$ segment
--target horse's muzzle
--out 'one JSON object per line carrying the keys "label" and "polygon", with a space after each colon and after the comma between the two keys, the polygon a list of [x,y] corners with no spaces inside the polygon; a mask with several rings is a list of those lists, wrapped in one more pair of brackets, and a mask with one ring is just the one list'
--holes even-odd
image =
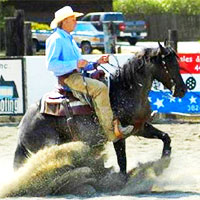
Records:
{"label": "horse's muzzle", "polygon": [[187,89],[187,88],[185,84],[182,86],[176,86],[175,89],[173,96],[175,97],[179,97],[180,98],[184,97],[185,93],[186,95]]}

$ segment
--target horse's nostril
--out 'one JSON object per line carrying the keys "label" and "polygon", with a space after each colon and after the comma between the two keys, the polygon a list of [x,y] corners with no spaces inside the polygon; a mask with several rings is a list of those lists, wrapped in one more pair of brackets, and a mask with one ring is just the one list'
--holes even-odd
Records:
{"label": "horse's nostril", "polygon": [[182,98],[183,97],[187,91],[187,88],[184,88],[180,90],[180,94]]}
{"label": "horse's nostril", "polygon": [[186,93],[187,92],[187,88],[186,86],[183,90],[183,93]]}

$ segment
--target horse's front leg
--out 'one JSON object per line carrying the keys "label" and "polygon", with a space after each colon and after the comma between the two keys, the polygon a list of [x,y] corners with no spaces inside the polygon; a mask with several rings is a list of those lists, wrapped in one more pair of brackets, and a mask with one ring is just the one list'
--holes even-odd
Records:
{"label": "horse's front leg", "polygon": [[144,129],[141,136],[142,136],[146,138],[150,138],[155,139],[153,138],[161,139],[163,142],[163,146],[162,157],[166,157],[167,156],[169,157],[171,154],[171,148],[170,143],[171,145],[171,140],[168,134],[164,132],[163,132],[158,129],[154,127],[150,124],[149,123],[145,123],[144,128]]}
{"label": "horse's front leg", "polygon": [[120,170],[121,173],[126,174],[126,172],[127,162],[125,149],[126,149],[125,143],[125,139],[123,139],[118,141],[114,143],[113,143],[117,157],[117,159]]}

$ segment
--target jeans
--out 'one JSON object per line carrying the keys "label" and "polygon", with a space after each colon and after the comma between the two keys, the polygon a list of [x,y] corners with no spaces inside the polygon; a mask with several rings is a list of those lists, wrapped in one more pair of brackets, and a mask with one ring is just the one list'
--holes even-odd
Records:
{"label": "jeans", "polygon": [[87,86],[84,85],[84,82],[83,77],[81,73],[73,73],[64,79],[64,83],[70,88],[79,92],[81,92],[85,94],[89,93],[89,95],[92,99],[94,104],[96,114],[97,114],[100,124],[104,130],[108,141],[112,141],[116,139],[113,128],[113,114],[110,103],[109,92],[107,87],[104,83],[99,81],[95,79],[84,77]]}

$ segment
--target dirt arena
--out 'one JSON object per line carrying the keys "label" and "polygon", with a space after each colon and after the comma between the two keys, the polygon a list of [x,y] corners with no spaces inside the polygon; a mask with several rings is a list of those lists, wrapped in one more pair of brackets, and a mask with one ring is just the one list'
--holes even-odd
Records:
{"label": "dirt arena", "polygon": [[[158,179],[156,184],[159,191],[177,191],[185,193],[190,192],[197,194],[200,199],[200,175],[199,171],[200,167],[200,123],[173,123],[172,121],[167,123],[154,124],[154,126],[167,133],[170,135],[172,142],[172,150],[171,161],[170,165]],[[127,139],[127,154],[128,170],[138,165],[138,163],[143,163],[155,160],[160,158],[162,150],[162,141],[155,139],[147,139],[140,137],[134,137],[132,136]],[[0,159],[1,165],[0,180],[0,184],[11,174],[12,168],[13,155],[17,141],[17,124],[8,124],[2,123],[0,126]],[[119,170],[117,165],[116,158],[112,144],[108,143],[106,146],[107,160],[105,164],[106,167],[114,166],[114,170],[117,171]],[[185,198],[183,199],[197,199],[196,198]]]}

